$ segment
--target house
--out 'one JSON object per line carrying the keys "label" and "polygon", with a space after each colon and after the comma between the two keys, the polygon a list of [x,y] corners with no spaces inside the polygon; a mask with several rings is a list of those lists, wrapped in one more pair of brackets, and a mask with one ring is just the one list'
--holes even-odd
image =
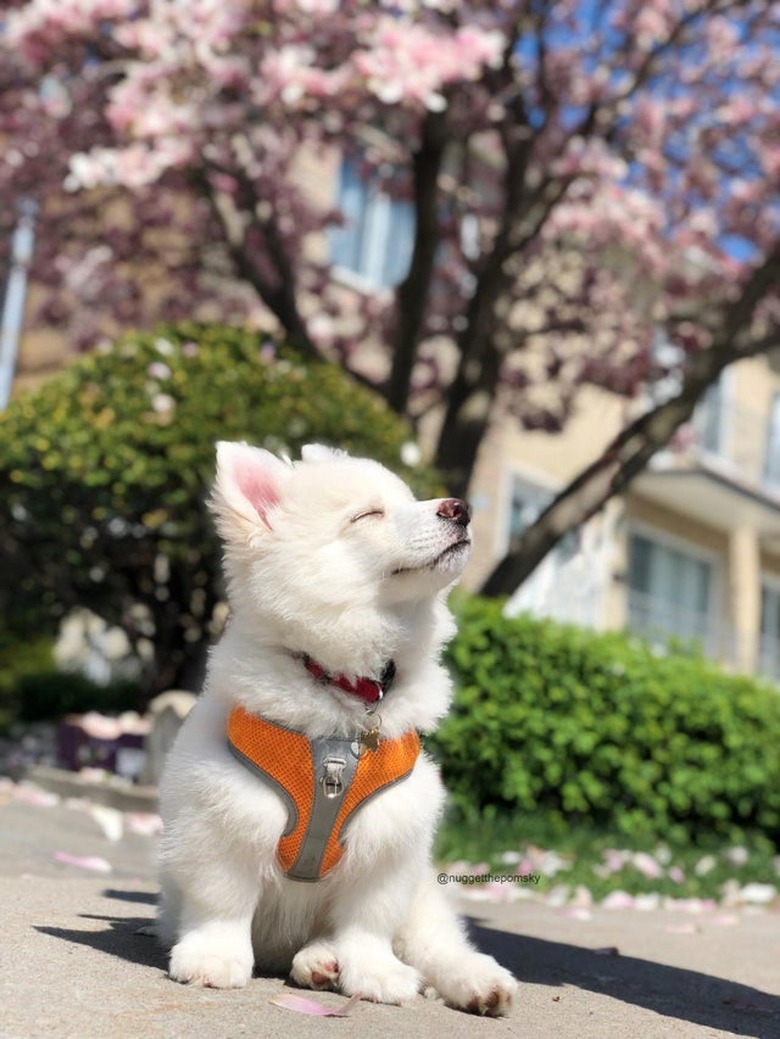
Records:
{"label": "house", "polygon": [[[525,610],[598,629],[627,629],[655,641],[693,644],[731,670],[780,679],[780,376],[768,358],[761,357],[733,364],[699,407],[693,420],[633,483],[628,493],[608,504],[604,511],[563,541],[509,601],[509,612]],[[468,579],[475,588],[505,551],[511,537],[529,523],[552,496],[599,454],[626,421],[620,402],[595,388],[583,391],[576,415],[563,432],[553,436],[500,426],[483,447],[474,483],[476,554]]]}

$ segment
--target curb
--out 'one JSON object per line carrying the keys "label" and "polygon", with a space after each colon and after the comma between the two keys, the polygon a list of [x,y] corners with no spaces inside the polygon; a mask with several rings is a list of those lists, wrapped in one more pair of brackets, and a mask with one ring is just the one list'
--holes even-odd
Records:
{"label": "curb", "polygon": [[137,786],[112,776],[96,779],[61,769],[39,765],[33,765],[24,769],[19,778],[32,783],[49,792],[64,798],[84,798],[99,804],[111,807],[123,812],[157,813],[158,807],[157,788],[150,786]]}

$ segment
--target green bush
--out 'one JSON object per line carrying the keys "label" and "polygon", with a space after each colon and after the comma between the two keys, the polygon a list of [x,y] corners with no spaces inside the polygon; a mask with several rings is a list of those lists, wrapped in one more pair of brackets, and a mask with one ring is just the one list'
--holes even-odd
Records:
{"label": "green bush", "polygon": [[546,813],[568,823],[581,819],[636,837],[655,835],[680,840],[710,833],[733,838],[756,828],[777,842],[780,837],[780,695],[752,679],[726,675],[706,661],[688,656],[657,656],[638,639],[616,634],[600,635],[526,617],[507,619],[499,602],[473,598],[459,604],[459,633],[448,651],[457,686],[455,708],[431,743],[442,759],[446,783],[460,804],[500,812]]}
{"label": "green bush", "polygon": [[5,732],[18,717],[20,704],[19,689],[21,683],[29,674],[54,671],[53,647],[51,638],[41,638],[30,640],[15,640],[4,637],[0,628],[0,733]]}
{"label": "green bush", "polygon": [[71,713],[85,713],[94,709],[109,715],[136,709],[139,705],[139,694],[137,685],[131,682],[119,681],[104,685],[98,684],[83,675],[53,671],[25,674],[17,681],[16,692],[19,706],[18,717],[20,721],[29,722],[56,719]]}
{"label": "green bush", "polygon": [[435,485],[430,471],[407,469],[400,463],[401,448],[410,437],[409,429],[378,397],[356,383],[334,364],[309,362],[245,329],[184,326],[125,338],[110,349],[87,356],[37,390],[14,401],[0,418],[0,608],[7,637],[52,631],[69,608],[84,606],[125,629],[134,644],[144,637],[153,643],[155,653],[149,691],[174,685],[191,686],[198,680],[214,606],[221,596],[219,554],[205,501],[214,470],[214,443],[220,439],[244,440],[295,455],[306,441],[322,441],[369,455],[397,470],[421,493]]}

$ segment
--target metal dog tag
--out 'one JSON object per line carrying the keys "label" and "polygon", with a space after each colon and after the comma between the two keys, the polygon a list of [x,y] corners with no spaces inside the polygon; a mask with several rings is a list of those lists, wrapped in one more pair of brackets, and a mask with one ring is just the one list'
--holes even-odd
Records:
{"label": "metal dog tag", "polygon": [[365,732],[361,735],[360,742],[363,748],[373,751],[378,751],[380,740],[379,734],[380,730],[378,725],[373,728]]}

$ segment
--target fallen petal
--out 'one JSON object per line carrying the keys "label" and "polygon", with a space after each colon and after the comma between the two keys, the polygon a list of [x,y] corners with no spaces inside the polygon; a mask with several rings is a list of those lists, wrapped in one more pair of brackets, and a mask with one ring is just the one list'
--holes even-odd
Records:
{"label": "fallen petal", "polygon": [[76,856],[65,852],[57,851],[54,856],[55,860],[63,864],[98,872],[105,873],[110,873],[113,869],[108,861],[98,856]]}
{"label": "fallen petal", "polygon": [[740,924],[740,917],[735,914],[723,914],[714,918],[712,922],[719,926],[735,926]]}
{"label": "fallen petal", "polygon": [[567,918],[583,921],[587,921],[593,918],[590,910],[581,906],[572,906],[561,910],[561,915]]}
{"label": "fallen petal", "polygon": [[635,898],[623,890],[616,890],[607,895],[601,904],[603,908],[610,909],[627,909],[635,907]]}
{"label": "fallen petal", "polygon": [[57,795],[44,790],[31,784],[21,783],[13,791],[13,796],[18,800],[28,805],[39,807],[54,807],[60,803],[60,797]]}
{"label": "fallen petal", "polygon": [[281,993],[270,998],[269,1002],[282,1008],[313,1016],[334,1017],[347,1017],[354,1004],[361,998],[357,994],[353,996],[339,1009],[329,1008],[313,1000],[290,993]]}
{"label": "fallen petal", "polygon": [[128,830],[132,833],[144,836],[153,836],[161,832],[162,828],[162,821],[159,815],[150,813],[130,813],[127,817],[126,822]]}
{"label": "fallen petal", "polygon": [[124,828],[124,821],[122,813],[116,809],[107,806],[99,805],[92,805],[89,810],[91,815],[109,841],[116,842],[120,840],[123,834]]}
{"label": "fallen petal", "polygon": [[660,894],[655,893],[647,893],[635,896],[634,903],[634,907],[640,911],[653,911],[659,907],[661,900]]}

